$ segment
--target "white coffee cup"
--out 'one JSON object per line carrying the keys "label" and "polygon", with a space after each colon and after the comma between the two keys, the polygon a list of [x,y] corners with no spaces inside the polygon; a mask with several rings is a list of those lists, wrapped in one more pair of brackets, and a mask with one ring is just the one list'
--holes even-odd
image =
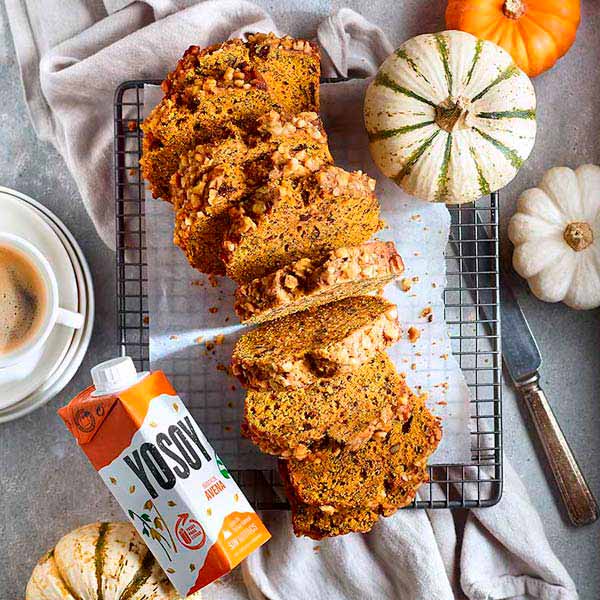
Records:
{"label": "white coffee cup", "polygon": [[16,365],[27,359],[28,355],[41,348],[45,343],[54,327],[58,325],[80,330],[84,323],[84,315],[60,307],[59,290],[56,276],[49,262],[41,252],[32,244],[24,238],[8,233],[0,233],[0,246],[12,248],[24,255],[36,269],[44,285],[45,299],[44,314],[40,324],[29,340],[24,344],[5,354],[0,354],[0,370]]}

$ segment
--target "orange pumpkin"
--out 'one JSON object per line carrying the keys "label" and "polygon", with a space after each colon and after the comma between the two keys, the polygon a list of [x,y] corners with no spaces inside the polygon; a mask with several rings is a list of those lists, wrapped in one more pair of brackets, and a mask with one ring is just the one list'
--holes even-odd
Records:
{"label": "orange pumpkin", "polygon": [[446,24],[448,29],[456,29],[468,32],[480,38],[494,42],[509,52],[518,66],[530,76],[535,76],[552,67],[558,59],[566,53],[575,40],[577,28],[580,21],[580,0],[449,0],[446,12]]}

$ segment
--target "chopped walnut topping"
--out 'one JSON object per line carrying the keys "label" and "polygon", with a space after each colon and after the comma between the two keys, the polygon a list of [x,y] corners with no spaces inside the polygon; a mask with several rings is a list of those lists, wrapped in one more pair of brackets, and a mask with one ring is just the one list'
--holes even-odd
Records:
{"label": "chopped walnut topping", "polygon": [[400,284],[402,291],[406,292],[410,290],[412,286],[412,282],[410,278],[403,278],[400,283]]}
{"label": "chopped walnut topping", "polygon": [[271,33],[267,34],[259,33],[248,35],[248,41],[257,46],[256,53],[260,56],[264,55],[264,50],[276,49],[291,50],[308,54],[316,53],[317,51],[309,41],[299,39],[295,39],[289,36],[278,37]]}
{"label": "chopped walnut topping", "polygon": [[419,329],[417,327],[411,326],[408,330],[408,338],[411,343],[415,343],[420,337],[421,333]]}
{"label": "chopped walnut topping", "polygon": [[427,306],[429,307],[426,307],[421,311],[420,316],[424,318],[429,316],[432,314],[432,310],[431,306]]}
{"label": "chopped walnut topping", "polygon": [[337,509],[334,507],[330,505],[323,505],[319,506],[319,509],[326,514],[327,514],[331,515],[335,513]]}

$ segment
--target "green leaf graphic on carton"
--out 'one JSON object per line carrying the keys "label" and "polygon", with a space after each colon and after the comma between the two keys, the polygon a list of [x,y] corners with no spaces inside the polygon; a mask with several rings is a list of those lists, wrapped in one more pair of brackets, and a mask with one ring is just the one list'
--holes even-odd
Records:
{"label": "green leaf graphic on carton", "polygon": [[216,463],[222,476],[227,479],[230,479],[231,477],[227,469],[224,464],[219,457],[215,454]]}

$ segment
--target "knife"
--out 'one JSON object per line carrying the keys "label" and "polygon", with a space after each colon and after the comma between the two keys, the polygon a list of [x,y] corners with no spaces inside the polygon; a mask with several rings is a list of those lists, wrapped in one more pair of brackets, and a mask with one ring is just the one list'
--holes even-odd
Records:
{"label": "knife", "polygon": [[[542,362],[540,352],[527,322],[513,292],[509,274],[502,272],[500,278],[500,309],[502,324],[502,353],[505,366],[529,411],[570,519],[575,526],[585,525],[598,520],[598,505],[584,477],[546,397],[539,383],[539,372]],[[494,321],[494,274],[498,272],[497,238],[491,239],[486,228],[482,225],[477,210],[451,209],[453,242],[458,249],[458,253],[469,287],[489,287],[478,292],[478,303],[482,319]],[[477,281],[477,272],[485,272],[487,282]]]}

